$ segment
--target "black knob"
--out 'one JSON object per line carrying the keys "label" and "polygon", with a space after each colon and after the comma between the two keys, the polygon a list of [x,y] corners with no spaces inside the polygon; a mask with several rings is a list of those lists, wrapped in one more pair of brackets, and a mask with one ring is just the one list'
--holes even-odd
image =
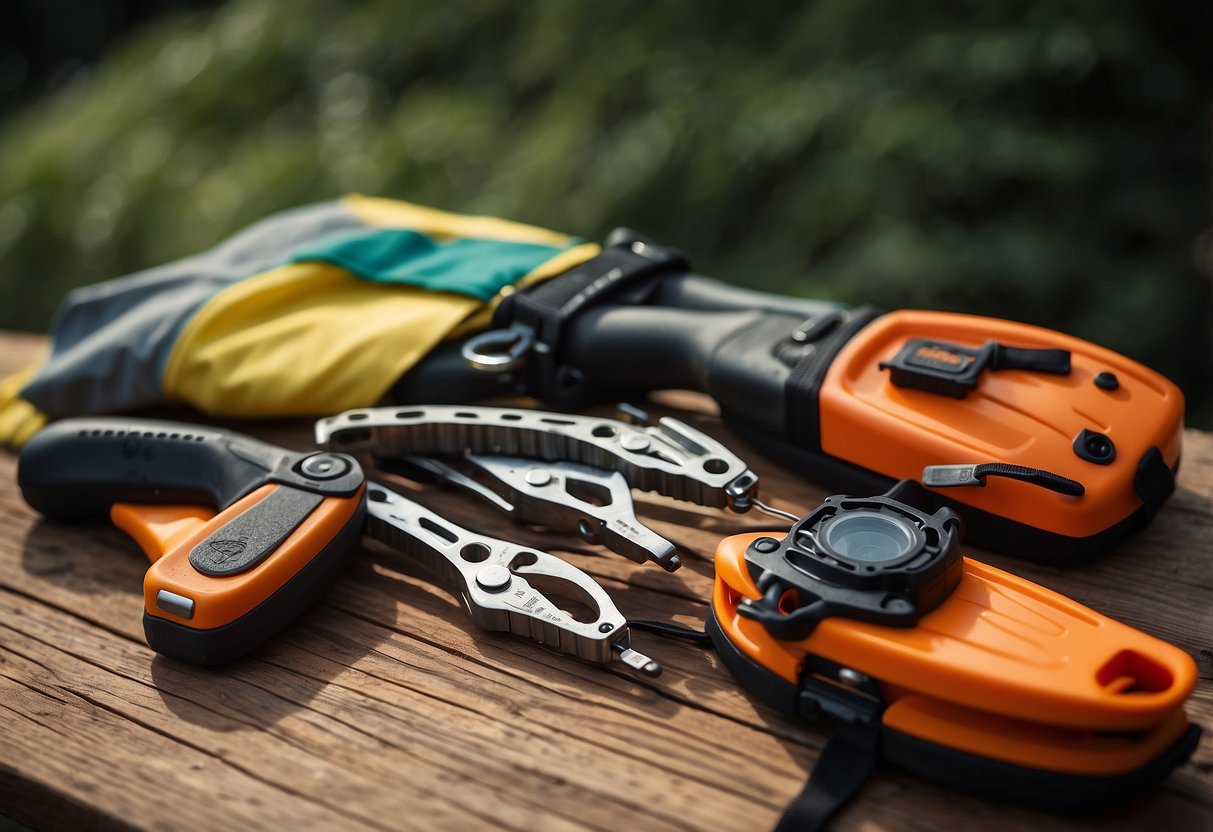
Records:
{"label": "black knob", "polygon": [[1116,458],[1116,447],[1110,438],[1103,434],[1086,429],[1083,429],[1075,439],[1073,445],[1073,449],[1077,456],[1086,461],[1101,465],[1108,465]]}

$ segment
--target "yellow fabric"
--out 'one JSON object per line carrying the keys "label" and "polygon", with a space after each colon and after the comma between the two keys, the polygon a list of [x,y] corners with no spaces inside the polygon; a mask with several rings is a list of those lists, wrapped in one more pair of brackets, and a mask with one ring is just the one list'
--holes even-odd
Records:
{"label": "yellow fabric", "polygon": [[323,415],[372,404],[405,372],[482,304],[465,296],[410,287],[368,283],[328,263],[306,262],[283,266],[237,283],[213,296],[186,325],[172,350],[163,377],[163,393],[213,415],[274,417]]}
{"label": "yellow fabric", "polygon": [[[249,417],[317,416],[378,403],[393,383],[445,338],[464,335],[487,326],[493,307],[516,289],[555,276],[599,254],[598,244],[586,243],[566,249],[499,293],[489,306],[463,295],[361,280],[338,267],[318,260],[287,264],[228,287],[211,298],[184,327],[169,356],[161,382],[165,395],[213,415]],[[346,207],[365,222],[378,227],[407,227],[439,239],[472,237],[558,246],[568,245],[573,238],[547,230],[494,218],[457,215],[393,200],[351,195],[343,200]]]}
{"label": "yellow fabric", "polygon": [[455,214],[397,200],[352,194],[342,200],[346,208],[368,225],[387,228],[405,228],[421,232],[441,242],[457,238],[473,238],[537,244],[564,247],[574,240],[571,236],[533,226],[492,217]]}
{"label": "yellow fabric", "polygon": [[18,450],[35,433],[47,423],[48,417],[31,403],[19,396],[19,392],[34,377],[42,363],[40,359],[0,382],[0,443],[14,450]]}
{"label": "yellow fabric", "polygon": [[[479,240],[546,246],[560,250],[513,285],[504,287],[488,304],[468,295],[360,279],[338,266],[318,259],[288,263],[231,285],[216,293],[194,313],[173,344],[160,380],[163,396],[216,416],[255,417],[315,416],[380,402],[390,386],[444,339],[485,328],[496,305],[516,290],[562,273],[599,254],[599,246],[548,230],[490,217],[464,216],[392,200],[350,194],[341,202],[346,209],[373,228],[409,229],[439,240]],[[49,417],[18,395],[38,374],[41,361],[0,382],[0,442],[16,448],[47,423]]]}

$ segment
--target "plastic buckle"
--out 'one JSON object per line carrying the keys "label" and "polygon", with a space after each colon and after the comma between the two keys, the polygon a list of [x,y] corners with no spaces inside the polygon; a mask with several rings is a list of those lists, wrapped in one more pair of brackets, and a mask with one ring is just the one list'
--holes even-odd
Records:
{"label": "plastic buckle", "polygon": [[892,383],[897,386],[925,391],[961,399],[977,386],[978,378],[984,370],[1022,370],[1067,376],[1071,370],[1069,351],[1060,349],[1039,349],[1011,347],[994,341],[987,341],[980,349],[973,349],[946,342],[927,339],[910,339],[896,356],[879,364],[880,368],[889,370]]}
{"label": "plastic buckle", "polygon": [[988,363],[991,352],[986,346],[979,350],[969,349],[945,342],[926,339],[910,339],[896,356],[880,363],[880,369],[889,369],[891,382],[898,387],[921,390],[960,399],[976,387],[980,375]]}
{"label": "plastic buckle", "polygon": [[799,716],[808,720],[818,721],[827,718],[844,725],[868,725],[879,724],[884,705],[878,683],[865,674],[810,654],[805,660],[798,697],[797,708]]}

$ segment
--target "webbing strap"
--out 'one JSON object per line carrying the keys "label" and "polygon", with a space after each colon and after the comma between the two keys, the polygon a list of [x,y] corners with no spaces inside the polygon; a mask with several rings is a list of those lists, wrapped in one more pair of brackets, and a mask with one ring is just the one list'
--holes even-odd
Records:
{"label": "webbing strap", "polygon": [[825,829],[830,818],[856,795],[876,766],[879,741],[879,723],[842,724],[826,743],[801,792],[788,806],[775,828],[775,832],[814,832]]}
{"label": "webbing strap", "polygon": [[536,346],[522,371],[526,391],[557,407],[575,406],[584,385],[562,368],[559,361],[563,338],[569,324],[578,314],[646,278],[659,274],[687,270],[690,266],[681,254],[672,249],[635,241],[628,244],[607,247],[598,255],[564,274],[506,298],[494,313],[493,324],[496,329],[519,323],[532,330]]}

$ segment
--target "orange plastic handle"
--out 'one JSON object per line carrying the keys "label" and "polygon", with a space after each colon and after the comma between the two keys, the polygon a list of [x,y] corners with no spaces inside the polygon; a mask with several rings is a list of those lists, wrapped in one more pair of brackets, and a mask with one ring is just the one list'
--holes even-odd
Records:
{"label": "orange plastic handle", "polygon": [[110,517],[115,526],[125,532],[137,542],[150,561],[154,562],[172,550],[184,540],[197,532],[216,516],[215,510],[205,506],[195,506],[115,504],[110,508]]}
{"label": "orange plastic handle", "polygon": [[[175,506],[116,504],[111,511],[111,520],[137,541],[152,563],[144,579],[145,612],[194,629],[209,629],[229,624],[255,608],[302,569],[345,527],[359,507],[365,486],[349,497],[327,497],[275,550],[272,555],[244,573],[221,577],[206,576],[190,565],[189,552],[216,531],[282,486],[270,484],[259,487],[221,512],[198,506]],[[160,608],[157,596],[162,589],[193,602],[193,614],[188,618]]]}

